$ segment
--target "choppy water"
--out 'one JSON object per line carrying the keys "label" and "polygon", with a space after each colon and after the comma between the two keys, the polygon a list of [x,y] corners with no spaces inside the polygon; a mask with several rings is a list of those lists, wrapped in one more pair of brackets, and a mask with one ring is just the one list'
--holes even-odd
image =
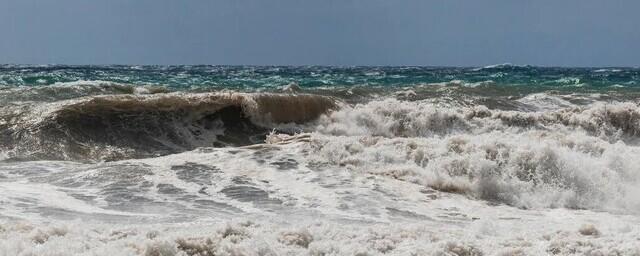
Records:
{"label": "choppy water", "polygon": [[640,254],[640,139],[640,68],[544,68],[504,65],[476,68],[358,67],[90,66],[27,66],[0,65],[0,255],[355,255],[443,255]]}

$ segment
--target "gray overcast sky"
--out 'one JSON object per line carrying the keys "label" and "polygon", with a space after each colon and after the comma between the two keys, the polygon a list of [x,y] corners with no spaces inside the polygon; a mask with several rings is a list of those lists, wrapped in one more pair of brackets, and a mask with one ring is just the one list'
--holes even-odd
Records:
{"label": "gray overcast sky", "polygon": [[270,0],[39,0],[0,0],[0,63],[59,64],[244,64],[267,65],[393,65],[474,66],[508,62],[512,63],[551,66],[640,66],[640,0],[484,0]]}

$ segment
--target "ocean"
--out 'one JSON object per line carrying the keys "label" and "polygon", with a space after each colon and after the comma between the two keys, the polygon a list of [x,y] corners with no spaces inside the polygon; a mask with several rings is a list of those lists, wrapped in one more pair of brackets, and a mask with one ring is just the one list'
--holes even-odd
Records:
{"label": "ocean", "polygon": [[503,64],[484,67],[434,67],[122,66],[0,65],[0,255],[7,255],[191,255],[640,255],[640,68],[555,68]]}

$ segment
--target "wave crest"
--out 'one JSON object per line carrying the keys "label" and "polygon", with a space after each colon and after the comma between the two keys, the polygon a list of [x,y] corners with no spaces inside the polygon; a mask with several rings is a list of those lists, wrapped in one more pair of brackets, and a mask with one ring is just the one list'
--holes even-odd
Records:
{"label": "wave crest", "polygon": [[166,93],[170,91],[163,86],[151,85],[140,85],[128,84],[96,80],[90,81],[58,82],[50,85],[32,86],[6,87],[0,87],[0,103],[4,102],[29,101],[37,101],[50,102],[88,96],[116,94],[145,94]]}
{"label": "wave crest", "polygon": [[154,95],[116,95],[91,97],[37,105],[26,104],[9,106],[2,109],[0,120],[4,150],[18,158],[55,159],[98,159],[107,160],[168,154],[205,146],[245,145],[263,141],[269,129],[280,123],[303,123],[314,119],[336,106],[336,102],[331,98],[312,95],[223,93],[190,94],[181,93]]}
{"label": "wave crest", "polygon": [[429,102],[409,102],[390,99],[371,102],[341,109],[319,119],[314,128],[320,132],[335,135],[367,135],[391,137],[425,137],[464,133],[477,134],[493,131],[538,129],[542,130],[555,129],[582,129],[595,136],[600,136],[611,141],[628,138],[634,139],[640,136],[640,107],[635,103],[598,103],[586,106],[575,106],[552,110],[535,112],[508,111],[495,109],[491,110],[483,106],[461,107],[440,106]]}

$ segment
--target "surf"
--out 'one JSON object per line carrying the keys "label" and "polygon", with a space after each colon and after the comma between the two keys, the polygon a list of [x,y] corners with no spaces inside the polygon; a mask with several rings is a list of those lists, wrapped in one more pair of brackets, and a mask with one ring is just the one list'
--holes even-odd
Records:
{"label": "surf", "polygon": [[114,160],[118,159],[148,157],[187,151],[198,147],[213,146],[240,146],[263,142],[265,137],[276,125],[289,123],[293,124],[308,122],[335,108],[337,103],[334,99],[322,96],[301,94],[237,93],[171,93],[151,95],[118,95],[94,96],[43,104],[23,104],[3,108],[1,127],[4,151],[19,159],[77,160],[88,159]]}

